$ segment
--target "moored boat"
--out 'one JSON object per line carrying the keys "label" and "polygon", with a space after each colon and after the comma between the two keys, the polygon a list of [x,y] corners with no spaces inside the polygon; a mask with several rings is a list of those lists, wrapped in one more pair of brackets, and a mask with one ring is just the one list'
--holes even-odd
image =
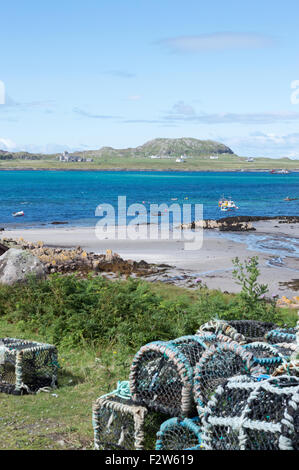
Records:
{"label": "moored boat", "polygon": [[14,217],[17,217],[24,216],[24,212],[22,211],[18,211],[20,212],[15,212],[11,215]]}

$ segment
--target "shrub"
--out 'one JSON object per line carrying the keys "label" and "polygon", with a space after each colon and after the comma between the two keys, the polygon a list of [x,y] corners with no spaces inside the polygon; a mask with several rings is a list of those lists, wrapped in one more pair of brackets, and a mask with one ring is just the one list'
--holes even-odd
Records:
{"label": "shrub", "polygon": [[66,276],[55,274],[42,281],[31,279],[26,285],[0,286],[0,315],[10,322],[15,324],[24,331],[37,333],[44,341],[67,347],[98,346],[114,347],[129,352],[136,352],[142,345],[155,340],[168,340],[181,336],[195,333],[201,324],[216,317],[226,319],[257,319],[265,321],[276,321],[278,316],[283,324],[282,315],[275,306],[263,300],[249,308],[242,295],[226,295],[219,291],[210,291],[205,288],[199,289],[196,295],[169,295],[172,288],[162,287],[167,293],[167,298],[160,293],[155,292],[150,283],[135,279],[111,281],[99,276],[80,279],[74,275]]}

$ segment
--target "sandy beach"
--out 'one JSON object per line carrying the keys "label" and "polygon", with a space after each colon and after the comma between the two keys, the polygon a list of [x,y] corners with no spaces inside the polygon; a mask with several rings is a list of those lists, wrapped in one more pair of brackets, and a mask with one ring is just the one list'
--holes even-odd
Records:
{"label": "sandy beach", "polygon": [[149,278],[149,282],[158,280],[188,287],[194,287],[194,280],[199,277],[208,287],[230,292],[237,292],[241,289],[232,276],[233,265],[231,260],[237,256],[241,261],[255,255],[259,257],[261,274],[259,281],[269,285],[269,295],[284,295],[290,298],[299,292],[297,287],[283,283],[291,283],[299,279],[299,225],[282,223],[278,220],[253,222],[255,231],[245,232],[220,232],[216,230],[204,230],[202,248],[186,251],[184,240],[117,240],[113,239],[114,228],[110,226],[103,240],[98,239],[95,232],[95,227],[71,227],[63,226],[47,228],[13,229],[1,232],[1,238],[21,238],[33,242],[42,241],[48,246],[53,247],[72,248],[80,245],[84,250],[99,253],[105,253],[108,248],[117,253],[123,258],[137,261],[144,260],[150,263],[171,265],[162,276]]}

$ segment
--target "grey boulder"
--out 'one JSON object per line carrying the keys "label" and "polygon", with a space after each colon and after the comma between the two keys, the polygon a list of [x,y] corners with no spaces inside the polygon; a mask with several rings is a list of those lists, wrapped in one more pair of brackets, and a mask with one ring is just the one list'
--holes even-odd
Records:
{"label": "grey boulder", "polygon": [[46,276],[45,270],[43,265],[38,258],[33,255],[28,251],[12,248],[11,248],[3,254],[0,258],[0,283],[12,285],[18,283],[26,282],[29,276],[33,276],[39,279],[45,278]]}

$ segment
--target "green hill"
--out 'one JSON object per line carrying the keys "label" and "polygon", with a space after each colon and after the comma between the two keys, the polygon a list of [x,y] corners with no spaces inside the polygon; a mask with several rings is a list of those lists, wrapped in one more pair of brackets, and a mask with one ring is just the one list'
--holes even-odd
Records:
{"label": "green hill", "polygon": [[[73,170],[77,169],[96,170],[128,170],[132,169],[139,170],[155,170],[162,171],[168,170],[191,171],[220,171],[229,170],[234,171],[282,169],[299,170],[299,161],[286,158],[279,159],[260,157],[249,160],[244,156],[238,156],[230,148],[223,144],[212,140],[200,140],[193,138],[179,138],[175,139],[165,138],[158,138],[147,142],[135,148],[117,149],[110,147],[105,147],[95,150],[79,151],[69,154],[71,161],[60,161],[61,154],[36,154],[25,152],[11,152],[0,150],[0,169],[54,169]],[[187,157],[181,161],[176,159],[183,155]],[[211,160],[210,156],[217,156]],[[150,158],[154,156],[161,158]]]}
{"label": "green hill", "polygon": [[100,157],[105,157],[109,156],[114,157],[147,157],[152,155],[165,156],[179,156],[183,155],[190,156],[198,156],[216,154],[233,154],[233,151],[228,147],[221,143],[209,140],[200,140],[193,138],[179,138],[175,139],[165,138],[157,138],[135,148],[119,149],[115,149],[111,147],[104,147],[98,150],[79,152],[75,152],[76,155]]}

